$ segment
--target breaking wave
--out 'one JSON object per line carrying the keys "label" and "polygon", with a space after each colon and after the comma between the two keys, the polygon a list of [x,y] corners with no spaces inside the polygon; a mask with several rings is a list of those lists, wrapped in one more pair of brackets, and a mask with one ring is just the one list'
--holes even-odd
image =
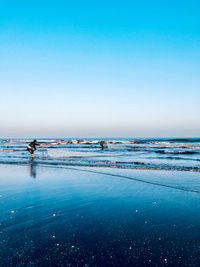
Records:
{"label": "breaking wave", "polygon": [[[105,149],[101,149],[100,144],[101,139],[41,139],[37,141],[40,145],[38,149],[35,153],[35,158],[34,162],[38,164],[58,165],[77,166],[104,167],[136,169],[148,169],[194,171],[199,171],[200,167],[200,138],[179,138],[171,139],[165,138],[155,139],[118,139],[104,139]],[[30,160],[30,155],[27,150],[27,146],[31,140],[21,139],[0,139],[0,163],[15,164],[28,164]]]}

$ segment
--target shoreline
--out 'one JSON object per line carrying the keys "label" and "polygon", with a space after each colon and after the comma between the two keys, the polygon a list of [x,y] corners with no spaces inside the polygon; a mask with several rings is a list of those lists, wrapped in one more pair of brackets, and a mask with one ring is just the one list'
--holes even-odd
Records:
{"label": "shoreline", "polygon": [[87,164],[69,163],[46,162],[45,163],[41,160],[36,160],[38,159],[33,160],[31,159],[28,161],[12,161],[8,162],[4,161],[0,161],[0,165],[23,165],[28,166],[26,165],[34,164],[42,166],[52,166],[56,167],[63,166],[73,166],[82,167],[101,168],[121,169],[138,170],[146,170],[165,171],[169,171],[188,172],[200,172],[200,168],[198,167],[159,167],[149,166],[151,167],[144,166],[146,167],[140,166],[126,166],[106,165],[93,165]]}

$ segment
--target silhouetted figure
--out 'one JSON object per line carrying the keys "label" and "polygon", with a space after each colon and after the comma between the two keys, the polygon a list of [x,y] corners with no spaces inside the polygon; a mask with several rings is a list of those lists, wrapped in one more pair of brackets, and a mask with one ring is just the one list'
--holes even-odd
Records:
{"label": "silhouetted figure", "polygon": [[100,141],[100,146],[102,150],[105,148],[104,143],[105,145],[105,141],[103,140]]}
{"label": "silhouetted figure", "polygon": [[34,157],[34,153],[37,149],[36,146],[40,146],[39,145],[35,139],[34,141],[30,143],[27,147],[27,149],[29,152],[30,153],[31,153],[33,159]]}

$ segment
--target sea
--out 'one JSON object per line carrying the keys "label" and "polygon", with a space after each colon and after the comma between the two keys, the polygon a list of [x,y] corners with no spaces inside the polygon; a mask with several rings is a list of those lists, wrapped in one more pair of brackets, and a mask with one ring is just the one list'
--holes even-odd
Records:
{"label": "sea", "polygon": [[32,139],[0,139],[0,266],[13,267],[27,266],[32,267],[64,266],[93,267],[171,266],[182,267],[192,266],[196,267],[200,266],[200,138],[114,138],[104,139],[104,150],[100,145],[101,139],[57,139],[37,139],[38,145],[34,160],[26,149]]}
{"label": "sea", "polygon": [[[66,138],[60,139],[54,138],[56,139],[39,139],[37,140],[40,145],[35,153],[34,163],[38,164],[53,165],[81,166],[92,167],[105,167],[114,168],[137,169],[149,169],[187,171],[200,171],[200,138],[143,138],[139,139],[135,138],[104,138],[104,149],[101,149],[100,144],[101,139],[72,139]],[[0,163],[9,164],[30,164],[31,156],[27,149],[28,144],[33,140],[30,139],[0,139]]]}

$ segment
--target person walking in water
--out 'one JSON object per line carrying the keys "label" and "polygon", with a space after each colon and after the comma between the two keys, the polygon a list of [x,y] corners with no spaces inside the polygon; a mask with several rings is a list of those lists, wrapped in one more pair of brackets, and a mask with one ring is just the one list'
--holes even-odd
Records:
{"label": "person walking in water", "polygon": [[104,145],[105,141],[103,140],[100,141],[100,146],[102,150],[104,149]]}
{"label": "person walking in water", "polygon": [[36,145],[37,146],[39,146],[39,145],[35,139],[34,141],[30,143],[27,147],[27,149],[29,152],[30,154],[31,152],[32,158],[34,158],[34,151],[38,150],[37,149]]}

